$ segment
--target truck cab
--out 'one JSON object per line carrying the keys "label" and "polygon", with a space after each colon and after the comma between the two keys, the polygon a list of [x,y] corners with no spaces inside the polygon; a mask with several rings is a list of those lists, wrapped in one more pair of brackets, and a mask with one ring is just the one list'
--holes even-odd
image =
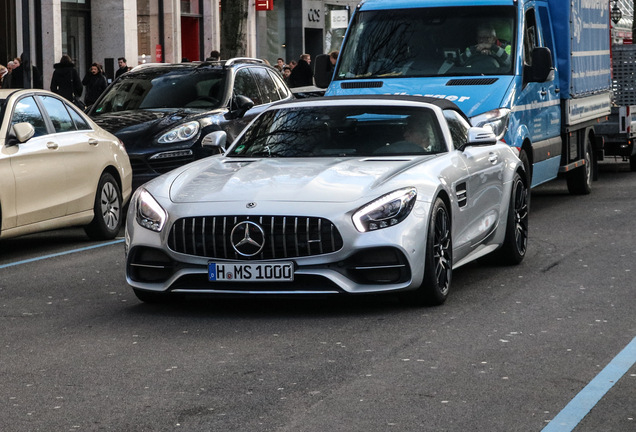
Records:
{"label": "truck cab", "polygon": [[[610,112],[609,43],[609,9],[583,1],[565,2],[561,0],[366,0],[359,4],[351,20],[327,95],[374,94],[404,94],[428,96],[454,101],[466,114],[474,125],[491,128],[500,139],[517,148],[526,168],[529,184],[533,187],[555,178],[560,172],[566,174],[570,193],[589,194],[594,171],[596,139],[593,126]],[[319,85],[323,78],[317,72],[316,81]]]}

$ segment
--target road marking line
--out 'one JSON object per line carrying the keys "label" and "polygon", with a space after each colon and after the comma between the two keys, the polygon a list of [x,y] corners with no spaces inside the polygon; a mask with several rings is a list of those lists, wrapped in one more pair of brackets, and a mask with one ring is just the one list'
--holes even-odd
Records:
{"label": "road marking line", "polygon": [[578,394],[541,432],[569,432],[573,430],[602,398],[636,362],[636,337]]}
{"label": "road marking line", "polygon": [[0,265],[0,269],[19,265],[33,262],[46,259],[65,255],[89,250],[120,243],[124,242],[124,239],[121,239],[110,242],[73,250],[58,253],[44,256],[11,263]]}

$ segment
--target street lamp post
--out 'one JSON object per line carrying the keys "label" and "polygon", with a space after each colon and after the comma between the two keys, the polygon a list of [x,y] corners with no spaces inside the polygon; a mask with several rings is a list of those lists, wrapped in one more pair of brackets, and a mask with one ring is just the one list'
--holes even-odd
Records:
{"label": "street lamp post", "polygon": [[[614,24],[618,24],[622,17],[622,12],[618,6],[618,0],[613,0],[613,5],[611,9],[611,20],[612,20]],[[633,1],[636,3],[636,0]]]}

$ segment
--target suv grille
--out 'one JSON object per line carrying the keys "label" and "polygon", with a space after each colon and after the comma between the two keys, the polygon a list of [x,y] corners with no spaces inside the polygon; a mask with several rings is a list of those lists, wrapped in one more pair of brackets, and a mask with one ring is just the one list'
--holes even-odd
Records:
{"label": "suv grille", "polygon": [[[293,258],[319,255],[339,251],[343,246],[343,240],[335,225],[326,219],[314,217],[288,216],[206,216],[179,219],[173,224],[168,241],[168,247],[175,252],[202,257],[244,260],[259,260]],[[264,232],[264,246],[261,252],[254,256],[244,256],[237,253],[231,243],[231,232],[236,225],[244,221],[250,221],[258,224]]]}

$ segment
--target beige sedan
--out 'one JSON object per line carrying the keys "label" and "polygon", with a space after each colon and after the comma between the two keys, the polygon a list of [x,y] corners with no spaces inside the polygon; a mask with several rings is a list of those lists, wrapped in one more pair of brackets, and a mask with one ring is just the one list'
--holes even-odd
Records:
{"label": "beige sedan", "polygon": [[0,238],[8,238],[48,230],[72,226],[83,226],[91,239],[113,239],[121,228],[124,207],[131,195],[132,171],[128,156],[122,143],[113,135],[103,130],[66,100],[50,92],[41,90],[15,90],[5,89],[0,91],[1,120],[0,129],[0,213],[1,227]]}

